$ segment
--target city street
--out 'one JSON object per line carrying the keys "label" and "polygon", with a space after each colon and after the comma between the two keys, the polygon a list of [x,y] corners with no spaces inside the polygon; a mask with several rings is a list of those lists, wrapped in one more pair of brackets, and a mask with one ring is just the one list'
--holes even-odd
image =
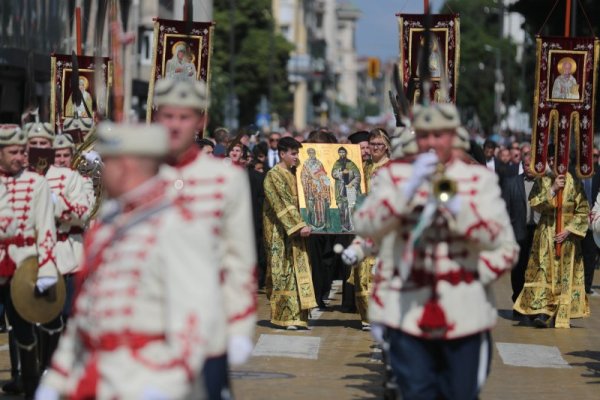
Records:
{"label": "city street", "polygon": [[[237,400],[326,398],[347,399],[373,399],[382,397],[381,376],[383,369],[380,352],[374,344],[368,332],[361,331],[358,315],[339,312],[341,297],[339,280],[334,287],[331,305],[333,311],[313,312],[312,329],[308,331],[287,331],[272,328],[269,322],[269,308],[264,292],[259,293],[259,321],[256,333],[256,349],[249,363],[232,371],[234,392]],[[493,332],[494,348],[492,371],[481,397],[483,399],[498,399],[525,400],[540,398],[546,400],[570,398],[588,399],[597,398],[600,381],[600,295],[590,297],[592,316],[585,320],[576,320],[571,330],[539,329],[521,325],[511,320],[510,301],[510,280],[507,274],[496,284],[495,290],[500,310],[498,324]],[[1,334],[0,339],[0,382],[9,379],[9,362],[7,334]],[[600,279],[596,279],[595,291],[600,292]],[[0,396],[3,400],[20,397]]]}

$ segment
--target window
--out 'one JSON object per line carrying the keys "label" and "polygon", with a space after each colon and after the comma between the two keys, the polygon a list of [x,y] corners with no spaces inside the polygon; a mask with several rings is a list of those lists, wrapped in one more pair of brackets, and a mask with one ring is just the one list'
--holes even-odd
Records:
{"label": "window", "polygon": [[153,29],[140,28],[140,41],[139,39],[140,47],[140,65],[151,65],[152,61],[153,39]]}

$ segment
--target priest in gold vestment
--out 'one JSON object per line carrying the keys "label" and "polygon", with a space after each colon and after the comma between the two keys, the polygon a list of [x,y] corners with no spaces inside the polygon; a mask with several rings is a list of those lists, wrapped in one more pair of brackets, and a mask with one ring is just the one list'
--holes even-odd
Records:
{"label": "priest in gold vestment", "polygon": [[[514,309],[519,312],[532,318],[535,326],[542,327],[570,328],[570,319],[590,316],[590,311],[584,287],[584,268],[580,241],[585,236],[588,226],[589,206],[581,183],[573,178],[569,172],[565,175],[553,176],[544,176],[536,180],[529,197],[529,203],[532,209],[542,214],[534,235],[532,250],[525,273],[525,286],[515,302]],[[562,231],[557,233],[556,228],[558,193],[562,186]],[[556,243],[561,243],[559,256],[556,253]]]}
{"label": "priest in gold vestment", "polygon": [[298,162],[298,150],[302,145],[295,140],[287,137],[281,139],[278,144],[279,157],[281,161],[268,172],[264,182],[265,200],[263,212],[264,239],[267,256],[266,290],[271,306],[271,324],[291,330],[308,328],[308,310],[317,306],[313,286],[305,238],[310,235],[311,230],[302,219],[299,211],[296,179],[293,171]]}

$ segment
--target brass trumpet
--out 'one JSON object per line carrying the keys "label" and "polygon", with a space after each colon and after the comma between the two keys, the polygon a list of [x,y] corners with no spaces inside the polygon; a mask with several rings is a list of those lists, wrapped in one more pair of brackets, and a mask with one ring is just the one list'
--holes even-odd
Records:
{"label": "brass trumpet", "polygon": [[445,175],[445,165],[441,162],[437,164],[436,170],[432,177],[432,191],[434,196],[437,201],[441,203],[445,203],[449,201],[457,192],[457,186],[456,181],[449,178]]}

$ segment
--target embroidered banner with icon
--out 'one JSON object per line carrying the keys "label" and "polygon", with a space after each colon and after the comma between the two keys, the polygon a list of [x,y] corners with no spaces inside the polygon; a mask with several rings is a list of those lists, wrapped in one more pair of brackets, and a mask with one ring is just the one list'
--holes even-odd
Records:
{"label": "embroidered banner with icon", "polygon": [[545,173],[548,157],[548,143],[555,143],[555,153],[554,172],[559,175],[568,172],[571,150],[571,139],[574,138],[576,159],[576,172],[579,177],[590,177],[593,173],[593,151],[595,92],[597,72],[599,41],[592,38],[536,37],[536,82],[534,98],[534,120],[532,138],[532,168],[538,176]]}
{"label": "embroidered banner with icon", "polygon": [[[458,74],[460,50],[460,23],[458,15],[448,14],[431,15],[431,25],[432,39],[430,45],[429,66],[432,84],[430,90],[430,97],[432,101],[441,102],[455,102],[458,79]],[[399,71],[405,93],[414,104],[418,101],[421,89],[421,84],[419,76],[420,64],[420,55],[425,42],[424,34],[425,30],[425,14],[397,14],[400,36]],[[448,93],[444,93],[441,82],[445,74],[447,79]]]}
{"label": "embroidered banner with icon", "polygon": [[152,71],[150,78],[147,108],[147,121],[151,123],[155,109],[153,104],[154,84],[158,79],[167,78],[182,81],[200,80],[209,83],[210,79],[210,61],[212,50],[212,39],[214,22],[192,22],[190,31],[188,32],[189,27],[187,22],[161,19],[155,19],[154,26],[154,38]]}
{"label": "embroidered banner with icon", "polygon": [[107,57],[102,58],[102,64],[98,67],[101,71],[100,78],[103,87],[98,88],[95,74],[96,66],[94,57],[86,56],[77,56],[78,72],[78,83],[82,96],[80,104],[76,104],[73,99],[72,77],[73,69],[73,56],[54,54],[51,58],[51,75],[53,82],[51,86],[50,118],[56,132],[60,131],[66,118],[86,120],[94,117],[97,112],[105,116],[108,109],[108,98],[106,94],[112,84],[112,64]]}

